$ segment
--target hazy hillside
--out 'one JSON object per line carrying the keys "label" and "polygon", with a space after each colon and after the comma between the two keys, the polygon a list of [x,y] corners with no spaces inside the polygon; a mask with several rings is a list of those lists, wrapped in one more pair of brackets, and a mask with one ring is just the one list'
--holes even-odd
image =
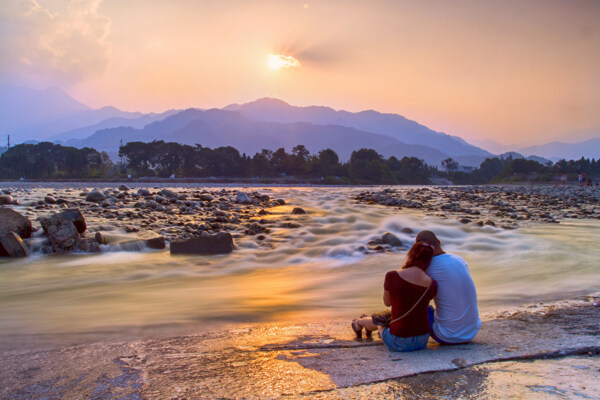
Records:
{"label": "hazy hillside", "polygon": [[461,138],[434,131],[422,125],[396,114],[385,114],[370,110],[354,113],[343,111],[336,111],[328,107],[313,106],[305,107],[296,107],[278,99],[265,98],[241,105],[235,104],[226,107],[227,110],[238,110],[258,120],[284,123],[305,122],[321,125],[336,125],[355,128],[363,131],[390,136],[408,144],[424,145],[435,148],[451,156],[490,156],[490,153],[480,148],[470,145]]}
{"label": "hazy hillside", "polygon": [[581,157],[598,159],[600,156],[600,137],[577,143],[569,143],[553,142],[542,145],[530,146],[525,148],[519,149],[519,152],[528,155],[535,155],[554,160],[561,159],[580,159]]}
{"label": "hazy hillside", "polygon": [[115,117],[106,119],[96,124],[75,129],[52,136],[48,140],[66,143],[72,139],[83,139],[88,137],[100,130],[119,127],[126,127],[141,128],[151,123],[161,120],[178,112],[180,110],[170,110],[160,114],[150,113],[137,118],[129,118]]}
{"label": "hazy hillside", "polygon": [[365,147],[373,148],[387,157],[394,155],[399,158],[406,156],[415,156],[423,159],[430,164],[438,164],[448,155],[440,151],[423,145],[413,145],[405,144],[391,137],[362,131],[354,128],[332,125],[324,126],[304,122],[287,124],[254,120],[239,112],[214,109],[205,111],[189,109],[148,125],[142,129],[126,128],[104,129],[84,140],[70,141],[69,143],[78,147],[90,146],[110,153],[114,158],[120,142],[161,140],[193,145],[198,144],[208,147],[233,146],[241,152],[252,155],[264,148],[274,150],[282,146],[289,151],[296,145],[303,144],[312,154],[329,147],[335,150],[342,160],[348,160],[352,151]]}
{"label": "hazy hillside", "polygon": [[78,128],[93,125],[110,118],[139,118],[144,114],[138,113],[123,112],[113,107],[105,107],[98,109],[92,109],[74,99],[57,87],[53,87],[43,90],[37,90],[3,84],[0,88],[0,132],[11,135],[11,142],[18,143],[28,140],[46,140],[52,136]]}

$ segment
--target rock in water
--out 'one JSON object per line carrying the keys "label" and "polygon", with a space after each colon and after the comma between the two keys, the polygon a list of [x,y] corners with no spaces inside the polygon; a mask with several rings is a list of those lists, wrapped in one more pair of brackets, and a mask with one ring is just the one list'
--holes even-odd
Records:
{"label": "rock in water", "polygon": [[64,217],[60,214],[56,214],[45,218],[41,218],[40,222],[48,238],[54,252],[59,253],[69,252],[78,247],[80,239],[78,231],[73,221]]}
{"label": "rock in water", "polygon": [[28,251],[20,236],[13,232],[6,233],[0,234],[0,257],[24,257],[28,256]]}
{"label": "rock in water", "polygon": [[381,238],[383,242],[391,246],[397,247],[402,246],[402,241],[395,235],[389,232],[385,232],[382,236]]}
{"label": "rock in water", "polygon": [[148,248],[155,249],[163,249],[166,247],[165,240],[162,236],[152,238],[146,240],[145,243]]}
{"label": "rock in water", "polygon": [[222,232],[216,234],[199,237],[181,241],[172,242],[170,248],[171,254],[203,254],[207,255],[216,254],[227,254],[232,252],[234,248],[233,239],[230,233]]}
{"label": "rock in water", "polygon": [[292,214],[307,214],[307,213],[304,209],[297,207],[292,210]]}
{"label": "rock in water", "polygon": [[27,238],[31,237],[32,229],[32,224],[30,220],[26,217],[15,211],[10,208],[0,207],[0,234],[5,233],[14,232],[18,235],[23,238]]}
{"label": "rock in water", "polygon": [[89,193],[88,193],[86,197],[86,201],[91,202],[100,202],[106,199],[106,196],[102,193],[98,191],[93,191]]}
{"label": "rock in water", "polygon": [[251,203],[251,199],[249,197],[246,193],[241,192],[237,194],[236,199],[236,203],[241,204],[249,204]]}
{"label": "rock in water", "polygon": [[73,221],[77,230],[80,234],[85,232],[87,227],[85,219],[80,209],[76,208],[72,208],[70,209],[66,209],[60,213],[64,218]]}
{"label": "rock in water", "polygon": [[12,196],[8,195],[0,195],[0,205],[10,205],[14,204],[14,200]]}

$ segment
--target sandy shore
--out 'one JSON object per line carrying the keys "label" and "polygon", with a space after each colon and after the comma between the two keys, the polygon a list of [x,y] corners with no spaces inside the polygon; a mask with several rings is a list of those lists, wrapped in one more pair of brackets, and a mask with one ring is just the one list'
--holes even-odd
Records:
{"label": "sandy shore", "polygon": [[592,306],[587,298],[560,303],[528,306],[490,315],[473,343],[454,347],[439,346],[430,340],[427,350],[411,353],[389,353],[380,340],[356,341],[347,321],[341,320],[313,323],[243,325],[194,335],[135,341],[100,343],[35,351],[17,349],[2,353],[0,365],[0,397],[10,399],[54,398],[71,399],[91,398],[98,399],[126,398],[131,399],[278,398],[346,398],[368,396],[387,398],[434,398],[441,396],[472,398],[489,398],[508,389],[518,398],[542,398],[555,392],[567,397],[594,398],[600,389],[598,364],[600,348],[600,308]]}

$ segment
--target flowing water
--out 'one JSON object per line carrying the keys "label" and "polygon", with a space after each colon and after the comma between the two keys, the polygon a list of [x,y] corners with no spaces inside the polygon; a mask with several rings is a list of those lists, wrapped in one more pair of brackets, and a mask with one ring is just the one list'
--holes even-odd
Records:
{"label": "flowing water", "polygon": [[[274,228],[268,239],[273,248],[259,245],[253,236],[236,239],[237,249],[230,255],[208,256],[173,256],[167,251],[118,252],[84,255],[53,256],[35,255],[26,259],[0,262],[0,343],[7,348],[23,342],[79,342],[83,337],[138,336],[163,333],[195,332],[225,323],[289,320],[307,321],[328,318],[352,318],[363,312],[374,312],[382,308],[382,285],[385,272],[402,266],[406,249],[395,253],[364,254],[357,249],[385,231],[394,232],[409,248],[417,231],[428,228],[436,233],[446,251],[458,254],[467,260],[477,288],[481,312],[492,311],[527,302],[542,302],[597,292],[600,285],[600,220],[565,220],[560,224],[531,224],[515,230],[464,225],[454,220],[428,216],[417,210],[403,210],[355,203],[351,198],[360,188],[311,187],[307,188],[251,188],[275,198],[284,198],[289,205],[271,209],[273,218],[293,219],[303,225],[296,229]],[[310,214],[289,216],[292,207],[304,207]],[[403,228],[411,228],[415,233],[403,233]]]}

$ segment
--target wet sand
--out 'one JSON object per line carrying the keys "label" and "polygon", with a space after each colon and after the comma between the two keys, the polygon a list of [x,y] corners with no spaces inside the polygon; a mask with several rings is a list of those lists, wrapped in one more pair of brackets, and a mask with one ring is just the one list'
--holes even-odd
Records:
{"label": "wet sand", "polygon": [[129,399],[276,398],[348,398],[370,396],[385,398],[436,398],[442,396],[472,399],[501,397],[544,398],[548,396],[592,398],[600,391],[598,363],[600,350],[600,308],[592,306],[587,298],[553,304],[535,304],[490,315],[472,344],[446,347],[430,342],[427,350],[410,353],[392,353],[387,351],[379,339],[360,341],[354,340],[348,321],[340,320],[306,323],[236,325],[235,327],[192,335],[135,341],[99,343],[34,351],[16,349],[2,353],[0,365],[0,397],[11,399],[53,398],[72,399],[90,398],[99,399],[125,398]]}

